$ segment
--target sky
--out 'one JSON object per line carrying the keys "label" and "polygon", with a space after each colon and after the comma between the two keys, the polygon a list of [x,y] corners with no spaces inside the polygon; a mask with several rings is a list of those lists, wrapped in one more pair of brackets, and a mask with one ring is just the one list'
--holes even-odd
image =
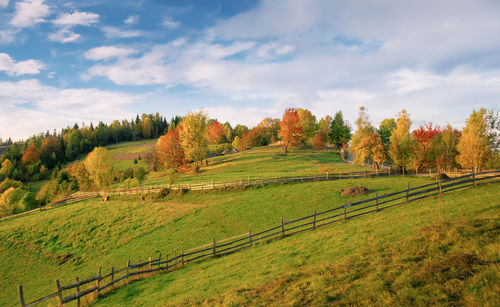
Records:
{"label": "sky", "polygon": [[417,1],[351,0],[251,0],[171,1],[133,0],[103,1],[0,0],[0,138],[23,139],[38,133],[83,123],[131,119],[137,114],[158,112],[167,118],[202,109],[218,121],[253,126],[267,116],[280,118],[287,107],[308,108],[318,119],[341,110],[348,121],[354,123],[360,106],[366,106],[372,124],[376,125],[385,118],[394,118],[403,108],[409,112],[414,127],[429,122],[461,128],[472,111],[481,107],[498,109],[500,102],[500,0],[421,0]]}

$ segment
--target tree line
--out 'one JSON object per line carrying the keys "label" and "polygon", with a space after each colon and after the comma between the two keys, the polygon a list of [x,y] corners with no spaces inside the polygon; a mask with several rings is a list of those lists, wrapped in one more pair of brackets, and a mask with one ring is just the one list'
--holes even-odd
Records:
{"label": "tree line", "polygon": [[[176,116],[169,123],[159,114],[144,114],[131,121],[115,121],[108,125],[101,122],[96,126],[76,125],[64,129],[59,133],[45,133],[26,140],[22,146],[15,144],[7,149],[0,159],[0,215],[12,214],[45,204],[52,200],[78,190],[99,190],[114,183],[134,178],[142,184],[149,172],[168,169],[168,176],[174,180],[182,167],[197,172],[209,155],[236,150],[240,151],[275,143],[281,145],[285,156],[289,147],[307,147],[319,149],[329,146],[340,147],[344,156],[347,151],[353,153],[355,164],[371,163],[377,169],[382,163],[390,164],[404,172],[431,169],[448,170],[454,167],[473,168],[478,171],[484,167],[498,168],[500,164],[499,153],[499,127],[498,112],[482,109],[472,112],[461,132],[448,125],[444,128],[428,123],[410,131],[411,123],[410,116],[404,109],[394,118],[384,119],[377,128],[371,124],[366,107],[361,107],[353,130],[349,122],[343,119],[342,111],[336,112],[334,116],[326,116],[318,120],[308,109],[287,108],[281,118],[265,118],[253,128],[238,124],[233,128],[228,122],[221,123],[202,112],[191,112],[182,117]],[[103,146],[117,142],[158,138],[156,144],[141,157],[146,161],[147,169],[132,166],[123,171],[113,169],[108,151]],[[26,186],[26,182],[50,179],[35,196]],[[84,161],[64,165],[87,153]]]}

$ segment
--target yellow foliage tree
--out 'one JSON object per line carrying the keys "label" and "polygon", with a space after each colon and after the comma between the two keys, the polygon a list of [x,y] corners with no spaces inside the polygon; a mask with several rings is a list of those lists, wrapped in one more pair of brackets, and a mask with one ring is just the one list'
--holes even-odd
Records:
{"label": "yellow foliage tree", "polygon": [[103,188],[111,184],[113,180],[112,168],[111,167],[111,162],[108,150],[103,147],[96,147],[92,152],[88,154],[84,162],[85,167],[89,175],[89,177],[94,183],[97,188]]}
{"label": "yellow foliage tree", "polygon": [[404,174],[405,170],[410,162],[412,151],[412,140],[409,133],[411,124],[412,123],[410,119],[409,115],[406,110],[403,109],[398,115],[396,123],[396,127],[392,133],[390,139],[390,143],[388,151],[391,158],[394,163],[397,167],[401,168]]}
{"label": "yellow foliage tree", "polygon": [[298,116],[298,124],[302,129],[301,139],[304,143],[305,142],[313,137],[318,129],[318,125],[316,121],[316,118],[309,110],[305,109],[297,108],[299,109],[296,109]]}
{"label": "yellow foliage tree", "polygon": [[477,172],[479,172],[490,153],[485,116],[486,110],[482,108],[478,111],[474,111],[466,121],[466,125],[462,131],[460,139],[457,148],[459,153],[455,160],[464,168],[472,168]]}
{"label": "yellow foliage tree", "polygon": [[351,147],[354,153],[354,160],[355,164],[363,164],[365,160],[362,153],[358,152],[358,148],[362,148],[358,146],[365,137],[370,135],[374,131],[374,127],[371,124],[368,117],[367,110],[365,107],[361,106],[359,112],[358,118],[355,123],[357,129],[352,137],[351,143]]}
{"label": "yellow foliage tree", "polygon": [[356,151],[358,159],[364,163],[367,159],[372,161],[372,167],[377,170],[379,169],[381,163],[382,163],[386,160],[386,156],[384,148],[382,144],[381,138],[378,132],[374,131],[367,135],[366,134],[356,146]]}
{"label": "yellow foliage tree", "polygon": [[196,168],[198,168],[198,163],[207,157],[208,145],[205,135],[207,127],[207,115],[201,111],[197,112],[190,112],[181,120],[179,134],[181,141],[181,145],[184,151],[186,159],[190,160],[195,162]]}

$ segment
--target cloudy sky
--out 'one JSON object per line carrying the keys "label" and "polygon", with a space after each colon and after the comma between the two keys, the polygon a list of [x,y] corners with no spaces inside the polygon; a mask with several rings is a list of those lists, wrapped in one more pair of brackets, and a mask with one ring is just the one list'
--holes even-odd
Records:
{"label": "cloudy sky", "polygon": [[367,106],[373,125],[396,114],[403,108],[408,110],[415,126],[430,121],[443,125],[449,123],[460,129],[474,107],[498,108],[500,101],[500,0],[472,0],[367,1],[305,0],[239,0],[183,1],[124,0],[116,1],[0,0],[0,138],[24,138],[37,133],[78,123],[130,119],[136,114],[158,112],[168,118],[202,108],[219,121],[254,125],[267,116],[280,117],[287,106],[309,108],[318,118],[342,110],[346,118],[353,123],[360,105]]}

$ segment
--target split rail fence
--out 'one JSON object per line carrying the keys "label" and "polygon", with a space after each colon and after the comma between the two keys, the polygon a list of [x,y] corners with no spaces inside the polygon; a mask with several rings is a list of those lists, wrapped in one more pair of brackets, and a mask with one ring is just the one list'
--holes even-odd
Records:
{"label": "split rail fence", "polygon": [[392,193],[380,195],[363,200],[344,204],[322,212],[317,212],[294,220],[286,221],[282,218],[276,226],[259,232],[252,232],[251,228],[247,233],[221,240],[214,239],[210,243],[187,250],[182,250],[178,252],[174,252],[172,257],[162,258],[161,253],[155,260],[151,257],[146,261],[133,264],[129,260],[124,268],[117,269],[113,265],[109,272],[104,274],[99,266],[96,275],[80,280],[77,276],[73,282],[66,284],[61,284],[60,280],[55,280],[56,292],[30,302],[26,302],[22,285],[17,286],[20,306],[33,306],[53,298],[57,298],[60,305],[76,300],[79,307],[83,297],[90,295],[98,298],[104,291],[120,282],[143,276],[149,273],[170,271],[190,263],[233,253],[260,243],[281,238],[331,224],[348,220],[363,215],[380,211],[385,209],[442,193],[454,191],[482,183],[495,182],[500,181],[500,171],[490,171],[476,174],[471,174],[444,181],[437,180],[429,184],[413,187],[408,184],[407,189]]}

